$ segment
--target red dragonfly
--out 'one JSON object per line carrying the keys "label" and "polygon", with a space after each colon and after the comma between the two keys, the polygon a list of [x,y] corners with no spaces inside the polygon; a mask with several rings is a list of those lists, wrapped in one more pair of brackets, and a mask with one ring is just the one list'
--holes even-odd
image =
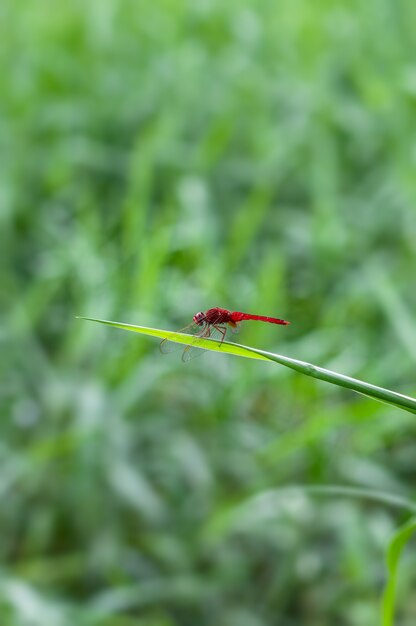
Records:
{"label": "red dragonfly", "polygon": [[[233,312],[219,307],[215,307],[203,312],[199,312],[194,315],[192,323],[177,333],[193,334],[196,342],[186,346],[182,355],[182,360],[187,361],[202,353],[204,350],[198,347],[198,338],[206,338],[219,339],[220,344],[223,342],[229,329],[233,332],[238,332],[239,324],[246,320],[253,320],[282,325],[287,325],[291,322],[276,318],[239,312]],[[179,348],[178,344],[166,338],[160,343],[160,348],[163,353],[167,353]]]}

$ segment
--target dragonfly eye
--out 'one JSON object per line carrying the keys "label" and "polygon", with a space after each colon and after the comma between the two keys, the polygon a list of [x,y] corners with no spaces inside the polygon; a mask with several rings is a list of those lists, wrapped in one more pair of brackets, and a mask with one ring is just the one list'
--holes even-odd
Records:
{"label": "dragonfly eye", "polygon": [[203,324],[205,320],[205,315],[203,312],[199,312],[193,317],[193,321],[198,325],[203,325]]}

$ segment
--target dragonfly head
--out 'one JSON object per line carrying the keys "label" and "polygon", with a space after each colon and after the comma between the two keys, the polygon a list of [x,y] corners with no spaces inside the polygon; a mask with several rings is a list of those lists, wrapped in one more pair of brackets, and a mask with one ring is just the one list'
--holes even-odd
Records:
{"label": "dragonfly head", "polygon": [[198,313],[194,315],[193,319],[194,323],[198,325],[198,326],[202,326],[205,321],[206,317],[204,312],[198,312]]}

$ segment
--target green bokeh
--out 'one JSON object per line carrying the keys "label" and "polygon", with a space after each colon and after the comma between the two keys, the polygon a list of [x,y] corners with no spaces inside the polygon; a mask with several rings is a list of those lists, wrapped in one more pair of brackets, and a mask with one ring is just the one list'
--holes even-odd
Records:
{"label": "green bokeh", "polygon": [[[371,488],[411,499],[415,492],[416,424],[414,416],[273,366],[220,355],[207,355],[184,366],[177,355],[161,356],[156,342],[76,320],[78,314],[174,330],[185,325],[196,311],[218,306],[290,319],[289,328],[247,323],[238,341],[307,361],[416,396],[416,151],[416,3],[412,1],[208,0],[95,0],[54,3],[50,0],[4,0],[1,6],[0,141],[1,420],[0,425],[0,623],[9,626],[367,626],[377,623],[387,540],[407,513],[367,500],[289,491],[277,502],[270,492],[291,485],[336,485]],[[416,557],[409,551],[399,591],[399,626],[415,623]]]}

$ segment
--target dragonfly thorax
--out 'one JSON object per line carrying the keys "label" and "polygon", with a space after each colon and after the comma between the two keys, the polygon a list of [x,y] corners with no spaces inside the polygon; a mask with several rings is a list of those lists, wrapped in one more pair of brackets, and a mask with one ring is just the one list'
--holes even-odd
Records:
{"label": "dragonfly thorax", "polygon": [[198,312],[198,313],[194,315],[193,320],[198,326],[202,326],[205,321],[205,313],[203,312]]}

